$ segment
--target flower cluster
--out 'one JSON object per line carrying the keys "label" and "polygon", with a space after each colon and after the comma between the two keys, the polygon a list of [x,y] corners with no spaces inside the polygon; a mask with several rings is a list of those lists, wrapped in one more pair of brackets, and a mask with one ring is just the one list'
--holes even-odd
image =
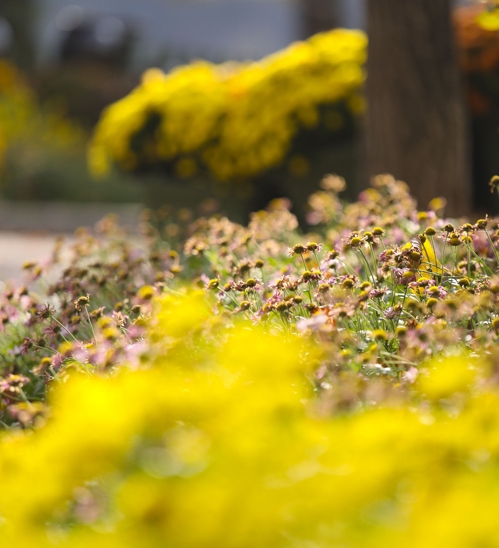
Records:
{"label": "flower cluster", "polygon": [[151,69],[144,74],[142,84],[128,96],[107,108],[95,130],[89,150],[89,165],[96,174],[108,171],[112,163],[126,170],[160,164],[170,166],[179,177],[190,177],[200,170],[206,170],[222,181],[254,176],[281,162],[299,128],[317,126],[320,118],[330,132],[342,127],[341,109],[330,108],[320,117],[319,107],[347,103],[349,112],[357,112],[363,108],[359,90],[364,78],[363,67],[366,55],[366,37],[359,31],[336,30],[317,35],[257,62],[247,64],[227,63],[218,66],[199,61],[176,69],[166,75],[158,69]]}
{"label": "flower cluster", "polygon": [[[3,350],[1,376],[8,383],[11,374],[25,377],[19,392],[6,391],[1,397],[0,420],[6,425],[19,424],[19,410],[27,403],[43,403],[46,387],[76,368],[88,372],[111,371],[123,361],[138,367],[148,350],[142,336],[150,316],[151,301],[158,295],[177,292],[193,283],[215,298],[216,315],[224,326],[242,319],[287,333],[300,333],[320,341],[325,357],[316,377],[319,386],[331,384],[346,371],[352,371],[364,378],[386,377],[389,382],[412,383],[424,361],[456,346],[475,352],[492,353],[499,336],[499,221],[487,217],[472,223],[443,218],[445,201],[433,199],[428,210],[418,212],[405,184],[388,176],[381,176],[351,204],[343,203],[337,194],[345,188],[344,180],[330,175],[322,181],[322,189],[310,198],[309,220],[316,232],[302,235],[286,201],[274,201],[267,210],[254,213],[247,227],[219,215],[194,220],[185,209],[172,216],[163,211],[144,213],[140,236],[132,237],[110,218],[101,221],[94,232],[80,231],[68,253],[60,242],[48,264],[26,263],[27,286],[8,288],[0,298],[0,344]],[[30,281],[45,289],[32,292]],[[25,425],[32,424],[24,412]],[[38,408],[31,419],[38,419]]]}
{"label": "flower cluster", "polygon": [[[346,374],[318,394],[310,380],[322,356],[317,346],[297,335],[243,322],[224,324],[203,291],[158,298],[147,332],[149,356],[140,369],[126,367],[108,377],[75,372],[54,387],[51,396],[51,416],[30,432],[5,433],[0,439],[0,540],[4,545],[74,548],[91,545],[107,547],[212,546],[333,546],[397,547],[495,545],[499,464],[498,426],[499,416],[498,357],[456,351],[423,365],[418,381],[404,388],[370,380],[368,389],[361,389],[361,378]],[[11,387],[22,386],[24,379],[11,379]],[[355,413],[345,412],[356,401]]]}
{"label": "flower cluster", "polygon": [[485,217],[472,222],[444,218],[445,200],[434,199],[427,211],[418,211],[406,185],[385,174],[349,205],[339,199],[345,181],[333,175],[324,178],[321,190],[310,198],[309,220],[315,232],[303,234],[284,200],[274,202],[243,227],[219,215],[193,220],[187,211],[144,213],[140,234],[129,234],[107,217],[93,231],[79,231],[69,249],[60,241],[48,263],[26,263],[26,285],[5,289],[0,302],[0,421],[0,543],[29,547],[132,546],[320,546],[467,546],[490,543],[495,538],[499,459],[499,275],[499,221]]}

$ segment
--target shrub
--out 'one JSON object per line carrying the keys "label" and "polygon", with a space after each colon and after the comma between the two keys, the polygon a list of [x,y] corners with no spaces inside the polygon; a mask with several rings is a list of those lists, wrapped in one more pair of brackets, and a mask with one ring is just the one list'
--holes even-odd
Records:
{"label": "shrub", "polygon": [[180,177],[192,177],[199,169],[206,170],[221,181],[252,177],[281,162],[299,128],[316,126],[319,121],[319,107],[327,105],[333,106],[322,119],[332,132],[342,126],[341,112],[334,107],[346,102],[350,110],[358,112],[362,102],[358,94],[364,78],[363,67],[366,55],[366,38],[361,32],[336,30],[316,35],[305,42],[298,43],[257,63],[227,63],[217,66],[200,61],[175,69],[167,75],[154,68],[144,74],[142,84],[128,96],[107,108],[95,130],[89,151],[89,165],[96,174],[107,172],[112,163],[126,170],[161,164],[168,166]]}

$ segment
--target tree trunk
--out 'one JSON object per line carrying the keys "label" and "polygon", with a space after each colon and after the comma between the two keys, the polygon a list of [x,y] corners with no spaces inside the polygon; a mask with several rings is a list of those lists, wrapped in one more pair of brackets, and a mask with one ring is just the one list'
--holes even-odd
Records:
{"label": "tree trunk", "polygon": [[367,90],[368,106],[367,133],[367,167],[369,177],[382,173],[389,173],[408,183],[421,208],[425,208],[432,197],[443,196],[448,200],[447,214],[458,215],[466,213],[471,209],[471,186],[466,115],[451,20],[451,0],[368,0],[368,16],[369,52]]}
{"label": "tree trunk", "polygon": [[319,32],[330,30],[338,26],[339,22],[338,17],[337,0],[301,0],[302,22],[302,30],[303,38],[307,38]]}

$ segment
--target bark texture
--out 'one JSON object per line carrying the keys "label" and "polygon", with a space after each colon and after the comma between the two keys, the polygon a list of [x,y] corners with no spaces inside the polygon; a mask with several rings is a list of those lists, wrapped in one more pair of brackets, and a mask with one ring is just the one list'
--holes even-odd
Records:
{"label": "bark texture", "polygon": [[458,215],[469,212],[472,207],[471,199],[472,193],[471,184],[466,113],[451,20],[451,0],[368,0],[368,14],[369,52],[367,90],[368,104],[367,135],[367,168],[369,177],[382,173],[389,173],[408,183],[421,208],[425,208],[432,197],[443,196],[448,200],[447,214]]}
{"label": "bark texture", "polygon": [[319,32],[330,30],[338,26],[338,17],[337,0],[301,0],[302,22],[302,28],[303,38],[307,38]]}

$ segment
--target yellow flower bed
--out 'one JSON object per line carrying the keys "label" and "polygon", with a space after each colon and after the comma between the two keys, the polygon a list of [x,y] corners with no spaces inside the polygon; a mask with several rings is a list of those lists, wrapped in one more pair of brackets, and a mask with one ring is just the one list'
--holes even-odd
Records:
{"label": "yellow flower bed", "polygon": [[[485,361],[461,353],[432,361],[410,395],[396,392],[378,405],[360,405],[357,412],[329,416],[314,405],[314,393],[307,375],[320,358],[315,347],[294,334],[273,334],[245,323],[229,329],[215,318],[200,293],[187,298],[163,297],[149,333],[150,354],[148,366],[137,370],[124,369],[106,378],[80,373],[61,377],[52,397],[52,417],[35,431],[1,435],[0,446],[0,545],[27,548],[66,548],[259,547],[462,547],[499,545],[497,522],[499,482],[499,394]],[[370,397],[381,397],[381,387],[374,384]]]}
{"label": "yellow flower bed", "polygon": [[48,147],[65,149],[81,142],[82,136],[81,131],[64,117],[57,109],[45,108],[40,107],[35,94],[16,67],[7,61],[0,58],[0,172],[3,166],[8,147],[20,145],[22,148],[26,143],[31,147]]}
{"label": "yellow flower bed", "polygon": [[[95,131],[89,150],[89,165],[95,174],[106,173],[114,163],[125,170],[165,162],[173,162],[176,173],[182,177],[192,176],[199,168],[206,169],[220,180],[250,177],[278,164],[283,159],[299,127],[312,127],[318,123],[320,105],[346,101],[353,112],[363,110],[359,91],[364,79],[363,67],[366,57],[366,36],[358,31],[335,30],[317,35],[306,41],[293,44],[288,48],[258,62],[215,65],[200,61],[176,69],[166,75],[158,69],[151,69],[144,74],[141,85],[126,97],[106,109]],[[154,128],[143,130],[155,118]]]}

